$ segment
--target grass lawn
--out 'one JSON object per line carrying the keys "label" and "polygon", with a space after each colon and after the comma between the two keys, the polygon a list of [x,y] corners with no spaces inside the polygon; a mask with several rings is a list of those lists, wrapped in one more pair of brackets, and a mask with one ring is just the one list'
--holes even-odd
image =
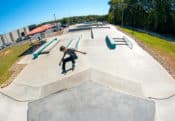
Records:
{"label": "grass lawn", "polygon": [[20,55],[31,47],[29,42],[23,42],[25,43],[18,44],[14,46],[12,46],[1,51],[0,52],[0,85],[6,81],[12,74],[13,73],[9,70],[12,65],[20,58]]}
{"label": "grass lawn", "polygon": [[[140,32],[134,30],[134,31],[130,29],[124,28],[118,28],[122,31],[130,35],[136,39],[137,41],[141,42],[141,44],[145,45],[147,49],[152,50],[150,51],[155,52],[150,54],[157,54],[164,60],[162,61],[167,61],[164,63],[168,63],[166,65],[162,65],[167,69],[168,68],[170,68],[170,70],[168,70],[172,75],[173,77],[175,73],[175,43],[173,43],[169,41],[165,40],[155,36],[150,35],[146,33]],[[154,57],[156,56],[154,55],[153,55]],[[165,67],[168,66],[170,67]]]}

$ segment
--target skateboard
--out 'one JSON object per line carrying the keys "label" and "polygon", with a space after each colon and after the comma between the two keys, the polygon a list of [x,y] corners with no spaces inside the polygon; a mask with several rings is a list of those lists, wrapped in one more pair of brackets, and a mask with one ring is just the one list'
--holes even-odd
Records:
{"label": "skateboard", "polygon": [[62,74],[65,74],[70,71],[74,71],[75,70],[75,66],[74,66],[71,68],[66,69],[63,73],[62,71]]}

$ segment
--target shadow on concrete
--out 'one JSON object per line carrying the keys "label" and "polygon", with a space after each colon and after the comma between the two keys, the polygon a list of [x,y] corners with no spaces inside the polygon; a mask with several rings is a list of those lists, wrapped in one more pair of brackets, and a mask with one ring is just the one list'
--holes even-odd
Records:
{"label": "shadow on concrete", "polygon": [[18,56],[20,57],[31,54],[35,51],[41,46],[45,43],[47,42],[45,41],[41,41],[38,43],[34,43],[34,44],[30,46],[30,48],[25,51],[21,54]]}

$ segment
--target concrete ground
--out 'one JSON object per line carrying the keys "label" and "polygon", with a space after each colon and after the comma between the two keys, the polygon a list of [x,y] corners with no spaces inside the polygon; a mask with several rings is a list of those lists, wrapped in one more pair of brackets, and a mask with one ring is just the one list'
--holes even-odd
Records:
{"label": "concrete ground", "polygon": [[[19,62],[28,64],[24,69],[17,77],[12,84],[5,88],[0,90],[0,92],[4,95],[0,95],[0,109],[4,109],[0,113],[0,117],[4,117],[2,121],[12,121],[11,118],[16,117],[16,121],[26,121],[25,117],[27,114],[27,108],[28,103],[41,98],[46,97],[53,94],[53,93],[74,87],[74,88],[86,81],[91,80],[97,83],[101,84],[106,87],[111,88],[116,91],[125,94],[138,97],[142,99],[150,99],[154,101],[156,106],[156,110],[155,121],[170,121],[175,120],[175,116],[171,114],[175,113],[175,99],[173,96],[175,93],[175,81],[161,65],[152,57],[140,47],[134,40],[118,30],[114,27],[109,24],[110,28],[92,28],[94,39],[91,38],[92,34],[90,30],[85,30],[70,32],[66,32],[61,36],[56,37],[60,40],[58,44],[51,50],[49,54],[41,54],[38,59],[32,60],[32,56],[30,55]],[[78,49],[87,52],[87,55],[78,54],[78,58],[74,72],[70,71],[65,75],[61,74],[61,67],[58,66],[60,58],[61,58],[63,53],[59,52],[59,47],[63,45],[67,46],[71,39],[73,41],[70,46],[70,47],[74,48],[76,46],[78,38],[80,38],[80,42],[78,45]],[[112,38],[121,38],[124,36],[126,36],[132,44],[134,48],[130,49],[127,45],[117,45],[115,50],[109,50],[104,40],[107,34]],[[71,68],[71,63],[67,63],[67,68]],[[12,113],[16,110],[16,116]],[[15,105],[19,105],[17,110]],[[76,26],[72,26],[71,29]],[[10,111],[4,111],[8,109]]]}

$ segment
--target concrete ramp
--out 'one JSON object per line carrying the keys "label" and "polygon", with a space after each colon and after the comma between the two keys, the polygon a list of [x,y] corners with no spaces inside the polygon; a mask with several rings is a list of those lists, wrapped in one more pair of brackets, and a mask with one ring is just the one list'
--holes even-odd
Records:
{"label": "concrete ramp", "polygon": [[30,86],[26,84],[18,83],[14,83],[12,84],[8,87],[0,91],[3,94],[13,98],[14,99],[20,101],[28,101],[40,99],[47,96],[55,93],[56,92],[72,88],[77,86],[81,84],[90,80],[94,82],[98,83],[105,86],[106,87],[111,88],[114,90],[115,90],[139,97],[144,97],[143,94],[143,92],[140,84],[133,81],[122,78],[97,70],[98,69],[88,68],[90,69],[86,69],[79,71],[81,72],[74,72],[73,74],[66,76],[62,76],[64,77],[59,80],[55,80],[54,82],[45,84],[38,86]]}
{"label": "concrete ramp", "polygon": [[28,121],[154,121],[155,109],[155,105],[153,101],[143,99],[136,97],[131,96],[114,91],[101,85],[94,82],[87,81],[80,85],[70,89],[59,92],[45,98],[32,102],[29,103],[28,112]]}

